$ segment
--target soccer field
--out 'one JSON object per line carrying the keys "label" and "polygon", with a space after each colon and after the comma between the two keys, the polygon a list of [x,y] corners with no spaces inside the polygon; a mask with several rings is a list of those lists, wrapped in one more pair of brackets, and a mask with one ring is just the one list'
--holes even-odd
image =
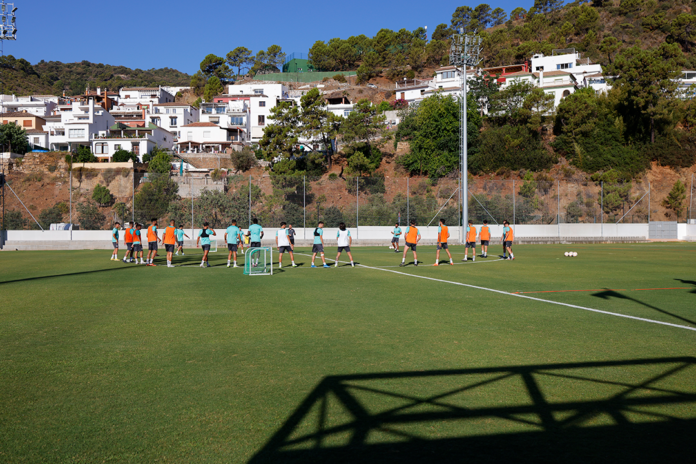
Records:
{"label": "soccer field", "polygon": [[[212,268],[202,269],[197,249],[175,259],[176,269],[109,262],[110,251],[1,252],[0,265],[0,462],[221,462],[230,463],[325,462],[685,462],[692,459],[696,420],[696,243],[632,244],[514,246],[516,261],[500,261],[501,245],[490,246],[489,258],[462,263],[464,247],[452,246],[456,265],[434,267],[434,247],[418,247],[420,266],[398,267],[401,257],[386,247],[352,248],[358,267],[309,268],[310,249],[296,249],[297,268],[274,269],[274,276],[243,276],[243,268],[228,269],[224,251],[210,254]],[[576,258],[563,257],[564,250],[579,252]],[[335,247],[327,247],[329,258],[335,258]]]}

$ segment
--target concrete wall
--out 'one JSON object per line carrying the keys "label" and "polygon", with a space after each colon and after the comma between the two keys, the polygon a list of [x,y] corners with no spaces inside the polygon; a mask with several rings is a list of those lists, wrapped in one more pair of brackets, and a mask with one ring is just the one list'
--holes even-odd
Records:
{"label": "concrete wall", "polygon": [[[616,240],[634,241],[647,240],[648,232],[648,224],[562,224],[558,225],[518,225],[514,227],[516,242],[558,242],[611,241]],[[6,232],[4,249],[111,249],[111,230],[92,231],[86,230],[72,231],[72,240],[70,231],[58,231],[12,230]],[[349,228],[355,245],[387,246],[390,242],[392,227],[371,227]],[[313,241],[313,228],[296,228],[296,244],[305,246]],[[696,225],[688,224],[679,224],[679,240],[696,240]],[[421,244],[434,244],[437,236],[437,226],[419,228],[422,238]],[[263,246],[274,246],[277,228],[264,228],[265,237],[262,241]],[[325,243],[330,246],[335,246],[337,228],[324,228]],[[502,226],[491,225],[491,234],[495,244],[502,235]],[[199,229],[192,231],[186,228],[186,234],[195,239],[186,241],[186,246],[190,248],[194,246]],[[450,243],[459,243],[459,227],[450,227]],[[218,246],[222,248],[225,229],[216,229]],[[123,233],[121,233],[121,245],[123,248]]]}

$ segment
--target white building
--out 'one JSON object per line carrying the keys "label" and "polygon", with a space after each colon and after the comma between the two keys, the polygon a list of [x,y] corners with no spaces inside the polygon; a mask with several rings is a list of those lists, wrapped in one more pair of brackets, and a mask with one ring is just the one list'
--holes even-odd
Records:
{"label": "white building", "polygon": [[696,94],[696,71],[690,70],[683,70],[681,77],[677,80],[678,84],[677,92],[680,98],[693,98]]}
{"label": "white building", "polygon": [[226,149],[235,146],[241,146],[242,142],[232,140],[233,131],[221,127],[217,124],[210,122],[196,122],[181,127],[181,135],[177,142],[177,151],[180,153],[190,153],[203,152],[222,153]]}
{"label": "white building", "polygon": [[146,116],[147,122],[163,128],[173,134],[177,137],[181,137],[181,127],[199,121],[200,119],[200,110],[187,104],[170,102],[171,103],[156,103]]}
{"label": "white building", "polygon": [[605,93],[609,91],[611,87],[606,77],[601,73],[595,74],[583,74],[582,80],[578,82],[578,87],[583,88],[591,88],[599,93]]}
{"label": "white building", "polygon": [[546,56],[540,53],[532,56],[531,63],[531,71],[536,72],[545,71],[543,72],[562,71],[571,73],[577,82],[583,81],[583,75],[593,75],[603,73],[601,65],[591,63],[590,58],[582,58],[581,53],[575,51],[575,49],[562,49],[553,51],[551,56]]}
{"label": "white building", "polygon": [[[448,66],[435,69],[436,76],[431,80],[404,79],[403,84],[397,81],[396,85],[395,96],[397,100],[404,100],[410,104],[418,103],[424,99],[437,93],[447,96],[452,96],[458,99],[461,94],[462,80],[462,70],[453,66]],[[476,75],[476,69],[467,69],[467,79],[473,79]]]}
{"label": "white building", "polygon": [[110,160],[114,153],[120,150],[132,151],[142,163],[143,154],[151,153],[154,148],[158,147],[164,149],[172,149],[174,142],[174,137],[172,133],[150,123],[147,127],[131,127],[121,123],[117,123],[110,127],[108,132],[104,134],[94,134],[91,139],[91,149],[93,154],[101,160]]}
{"label": "white building", "polygon": [[276,106],[278,102],[289,99],[288,88],[285,84],[259,82],[258,83],[235,85],[228,85],[228,94],[219,96],[214,98],[215,103],[243,100],[247,102],[250,121],[250,136],[247,141],[254,142],[258,142],[263,136],[263,130],[267,124],[271,124],[270,113],[271,109]]}
{"label": "white building", "polygon": [[160,86],[161,87],[143,87],[121,88],[119,91],[119,104],[134,104],[139,103],[148,108],[152,108],[155,104],[170,103],[175,101],[174,95],[170,93]]}
{"label": "white building", "polygon": [[74,102],[70,105],[62,109],[60,117],[47,117],[44,130],[48,132],[48,145],[51,150],[60,151],[71,151],[80,146],[91,146],[92,136],[99,134],[107,135],[109,129],[115,122],[114,117],[100,106],[95,106],[94,100],[90,98],[87,102]]}
{"label": "white building", "polygon": [[27,112],[40,117],[50,116],[59,103],[59,97],[55,96],[43,95],[28,96],[2,95],[0,98],[0,113],[19,112]]}
{"label": "white building", "polygon": [[546,93],[554,96],[554,108],[558,107],[562,99],[576,91],[577,87],[577,82],[572,73],[561,71],[542,71],[538,72],[523,72],[513,73],[506,76],[506,81],[501,85],[501,89],[505,89],[515,82],[527,82],[534,86],[542,89]]}
{"label": "white building", "polygon": [[177,93],[186,91],[191,89],[191,87],[185,86],[162,86],[161,88],[170,94],[176,96]]}

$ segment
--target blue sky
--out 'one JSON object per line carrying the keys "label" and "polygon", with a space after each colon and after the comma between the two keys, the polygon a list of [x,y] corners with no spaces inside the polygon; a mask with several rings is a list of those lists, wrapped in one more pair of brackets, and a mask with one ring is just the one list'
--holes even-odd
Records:
{"label": "blue sky", "polygon": [[[26,59],[33,64],[41,60],[69,62],[87,61],[145,69],[168,67],[189,73],[195,72],[206,53],[213,53],[223,56],[237,46],[244,46],[255,52],[274,44],[280,45],[286,53],[306,53],[315,41],[364,34],[371,37],[381,28],[413,30],[426,25],[431,33],[439,23],[448,23],[457,6],[466,5],[473,7],[479,4],[448,0],[434,2],[426,1],[379,2],[362,0],[339,2],[311,0],[296,2],[273,0],[237,3],[229,1],[141,0],[98,1],[90,0],[14,0],[17,7],[17,41],[5,43],[5,53]],[[501,7],[508,13],[518,6],[529,8],[534,0],[519,2],[503,0],[490,2],[492,8]]]}

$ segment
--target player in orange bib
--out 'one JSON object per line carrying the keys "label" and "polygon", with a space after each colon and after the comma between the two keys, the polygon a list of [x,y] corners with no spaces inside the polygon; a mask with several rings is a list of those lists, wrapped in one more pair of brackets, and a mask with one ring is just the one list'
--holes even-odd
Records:
{"label": "player in orange bib", "polygon": [[468,225],[466,229],[466,234],[465,257],[461,260],[465,262],[468,261],[468,251],[470,247],[472,250],[472,261],[475,262],[476,253],[475,249],[477,236],[476,229],[473,225],[473,220],[469,220]]}
{"label": "player in orange bib", "polygon": [[482,257],[486,258],[490,239],[490,229],[488,225],[488,221],[484,219],[483,225],[480,231],[480,237],[482,253]]}
{"label": "player in orange bib", "polygon": [[126,247],[126,253],[123,259],[123,262],[128,263],[133,261],[133,246],[134,238],[133,234],[135,230],[134,222],[129,222],[129,227],[126,228],[124,235],[124,240]]}
{"label": "player in orange bib", "polygon": [[176,232],[175,221],[171,219],[170,225],[166,227],[164,231],[163,240],[165,247],[167,255],[167,267],[176,267],[172,265],[172,259],[174,251],[176,247]]}
{"label": "player in orange bib", "polygon": [[154,259],[157,255],[158,243],[162,241],[158,236],[157,231],[157,219],[153,217],[151,226],[148,227],[147,231],[148,249],[148,253],[146,262],[148,266],[155,266]]}
{"label": "player in orange bib", "polygon": [[443,249],[446,251],[450,259],[449,264],[453,266],[453,260],[450,251],[449,252],[447,241],[450,236],[449,232],[444,219],[440,219],[439,222],[437,244],[436,259],[435,266],[439,266],[439,262],[440,250]]}
{"label": "player in orange bib", "polygon": [[418,266],[417,256],[416,251],[417,243],[421,240],[421,236],[418,230],[415,226],[415,220],[410,220],[410,226],[406,228],[405,237],[405,245],[401,263],[400,267],[406,266],[405,261],[407,252],[409,248],[412,250],[414,259],[414,266]]}
{"label": "player in orange bib", "polygon": [[511,248],[514,238],[514,233],[508,221],[506,219],[503,223],[504,227],[502,239],[504,247],[505,252],[509,254],[509,257],[506,257],[504,252],[503,259],[515,260],[514,255],[512,252]]}

